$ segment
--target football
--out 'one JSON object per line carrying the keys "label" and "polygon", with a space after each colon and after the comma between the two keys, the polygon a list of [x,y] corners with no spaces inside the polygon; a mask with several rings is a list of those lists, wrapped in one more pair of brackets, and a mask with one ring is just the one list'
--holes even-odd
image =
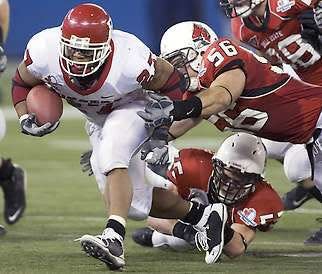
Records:
{"label": "football", "polygon": [[32,88],[29,92],[27,96],[26,101],[28,113],[34,113],[36,118],[36,122],[38,125],[42,125],[48,122],[52,123],[52,124],[58,121],[62,115],[63,111],[63,103],[61,98],[53,91],[44,85],[37,85]]}

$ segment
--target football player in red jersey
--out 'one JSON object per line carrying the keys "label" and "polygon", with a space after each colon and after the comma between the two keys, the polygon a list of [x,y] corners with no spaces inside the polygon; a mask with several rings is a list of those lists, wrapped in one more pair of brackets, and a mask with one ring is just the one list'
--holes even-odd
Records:
{"label": "football player in red jersey", "polygon": [[[201,149],[186,149],[171,151],[173,155],[169,165],[166,178],[174,184],[179,195],[185,199],[194,199],[201,196],[203,203],[223,202],[229,207],[229,220],[226,224],[224,235],[224,246],[223,251],[229,258],[234,258],[243,254],[248,246],[255,238],[256,230],[267,231],[277,222],[283,211],[283,204],[279,196],[269,183],[262,177],[264,172],[266,160],[266,153],[265,148],[260,138],[244,133],[237,133],[225,139],[216,153],[212,153]],[[140,245],[158,247],[169,246],[175,249],[190,247],[189,243],[194,243],[193,239],[196,231],[190,224],[183,229],[183,240],[166,234],[170,234],[172,230],[171,220],[150,219],[149,225],[160,231],[145,228],[135,231],[132,237]],[[150,183],[155,184],[159,177],[155,174],[148,177]],[[149,165],[153,171],[156,165]]]}
{"label": "football player in red jersey", "polygon": [[[201,57],[211,42],[208,42],[218,38],[210,27],[203,23],[199,22],[188,21],[176,24],[169,28],[163,35],[160,46],[161,50],[161,55],[181,70],[185,70],[184,74],[190,76],[190,82],[189,91],[183,96],[186,98],[193,95],[193,92],[199,89],[199,84],[197,76],[197,71],[201,61]],[[274,142],[267,139],[262,139],[268,153],[268,158],[276,159],[283,162],[284,170],[288,179],[298,185],[295,189],[287,193],[283,198],[285,209],[290,210],[298,207],[308,200],[313,197],[312,193],[322,199],[319,191],[315,187],[308,191],[301,185],[312,185],[311,174],[311,168],[305,145],[293,145],[289,143],[281,142]],[[171,128],[169,132],[176,137],[181,136],[187,130],[194,125],[194,121],[185,121]],[[294,196],[298,199],[289,198]],[[204,39],[209,36],[211,39]]]}
{"label": "football player in red jersey", "polygon": [[220,130],[247,131],[261,137],[280,142],[289,142],[295,144],[307,144],[312,162],[314,182],[318,189],[322,191],[322,170],[321,161],[322,157],[320,129],[322,125],[322,120],[320,116],[322,108],[322,97],[321,88],[295,79],[286,74],[277,66],[273,66],[264,58],[255,54],[249,50],[242,47],[229,39],[223,38],[211,44],[204,54],[199,72],[200,84],[206,89],[185,101],[174,101],[155,95],[151,95],[151,102],[146,107],[144,113],[138,113],[146,122],[146,126],[154,128],[171,125],[173,121],[178,121],[189,118],[206,118],[210,121]]}
{"label": "football player in red jersey", "polygon": [[231,29],[234,37],[239,40],[252,46],[268,59],[272,64],[276,65],[285,63],[290,65],[301,79],[311,84],[322,85],[322,81],[320,75],[322,71],[322,60],[318,49],[313,47],[309,42],[301,37],[302,26],[298,18],[302,12],[310,12],[317,5],[318,1],[314,0],[309,2],[301,1],[254,0],[249,1],[221,0],[220,3],[224,9],[227,16],[231,18]]}
{"label": "football player in red jersey", "polygon": [[[276,65],[289,64],[301,79],[309,83],[322,86],[322,80],[320,76],[322,69],[322,59],[320,54],[322,47],[320,38],[321,36],[320,32],[314,21],[312,8],[317,5],[318,1],[305,2],[301,1],[287,1],[265,0],[242,1],[228,0],[221,0],[220,3],[224,9],[227,16],[231,18],[231,28],[233,36],[237,39],[255,48],[273,64]],[[289,209],[295,208],[310,197],[312,197],[312,192],[316,197],[316,190],[312,181],[309,177],[304,180],[300,181],[298,186],[283,197]]]}

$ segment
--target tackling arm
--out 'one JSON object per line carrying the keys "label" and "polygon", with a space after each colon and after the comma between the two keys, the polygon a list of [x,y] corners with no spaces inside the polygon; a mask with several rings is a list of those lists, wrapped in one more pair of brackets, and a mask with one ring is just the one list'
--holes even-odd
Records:
{"label": "tackling arm", "polygon": [[233,223],[230,229],[233,230],[233,234],[231,240],[226,243],[225,244],[223,251],[228,257],[232,259],[238,257],[242,255],[246,252],[246,247],[253,241],[255,237],[256,231],[250,228],[245,225],[236,223]]}

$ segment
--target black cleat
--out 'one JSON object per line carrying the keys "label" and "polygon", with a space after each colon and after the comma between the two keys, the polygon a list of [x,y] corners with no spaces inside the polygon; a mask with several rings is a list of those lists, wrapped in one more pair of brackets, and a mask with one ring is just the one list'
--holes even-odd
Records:
{"label": "black cleat", "polygon": [[304,244],[311,245],[319,244],[320,246],[322,243],[322,228],[319,228],[321,229],[317,231],[313,234],[306,240],[305,239]]}
{"label": "black cleat", "polygon": [[87,254],[89,256],[91,256],[103,262],[112,270],[117,270],[121,271],[125,265],[124,253],[123,242],[123,238],[111,228],[106,228],[102,234],[97,236],[87,235],[83,235],[79,240],[83,249]]}
{"label": "black cleat", "polygon": [[4,197],[5,202],[4,217],[5,221],[9,224],[13,224],[17,222],[22,216],[24,212],[26,205],[26,197],[25,193],[26,183],[26,177],[25,172],[20,166],[14,165],[14,170],[12,175],[10,179],[5,181],[1,183],[2,189],[3,187]]}
{"label": "black cleat", "polygon": [[152,235],[154,231],[154,230],[148,227],[144,227],[138,229],[133,232],[132,237],[133,241],[140,245],[148,247],[153,247],[152,239]]}
{"label": "black cleat", "polygon": [[290,191],[285,194],[284,195],[282,198],[285,210],[293,210],[299,207],[309,200],[313,198],[313,196],[309,191],[311,190],[298,185]]}
{"label": "black cleat", "polygon": [[224,244],[224,231],[225,225],[227,221],[227,208],[225,204],[221,203],[217,203],[215,204],[211,204],[205,208],[205,212],[204,213],[207,217],[207,222],[203,227],[202,231],[196,233],[195,238],[196,245],[198,249],[206,251],[205,262],[209,264],[215,263],[219,258],[222,252]]}

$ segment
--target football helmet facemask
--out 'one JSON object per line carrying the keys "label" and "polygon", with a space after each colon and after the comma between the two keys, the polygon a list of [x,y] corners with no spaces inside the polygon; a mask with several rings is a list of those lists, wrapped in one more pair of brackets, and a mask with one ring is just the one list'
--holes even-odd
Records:
{"label": "football helmet facemask", "polygon": [[171,27],[163,34],[160,45],[161,57],[167,60],[183,73],[185,77],[188,81],[188,85],[187,89],[194,92],[199,86],[197,77],[189,77],[187,67],[188,63],[193,71],[198,72],[201,63],[202,57],[208,46],[218,39],[217,36],[211,28],[202,22],[192,21],[187,21],[176,24]]}
{"label": "football helmet facemask", "polygon": [[266,0],[220,0],[220,6],[224,9],[227,16],[227,17],[232,18],[241,16],[242,17],[247,17],[251,14],[253,9]]}
{"label": "football helmet facemask", "polygon": [[246,133],[238,133],[227,138],[223,143],[213,158],[213,171],[209,181],[209,187],[208,196],[211,201],[219,201],[229,206],[241,201],[246,198],[249,194],[255,190],[256,183],[260,181],[264,172],[266,161],[266,150],[260,138]]}
{"label": "football helmet facemask", "polygon": [[85,77],[94,73],[102,66],[111,52],[111,33],[113,28],[111,18],[104,9],[97,5],[91,4],[80,4],[69,11],[65,17],[61,26],[60,49],[60,63],[63,70],[71,76],[78,77]]}

